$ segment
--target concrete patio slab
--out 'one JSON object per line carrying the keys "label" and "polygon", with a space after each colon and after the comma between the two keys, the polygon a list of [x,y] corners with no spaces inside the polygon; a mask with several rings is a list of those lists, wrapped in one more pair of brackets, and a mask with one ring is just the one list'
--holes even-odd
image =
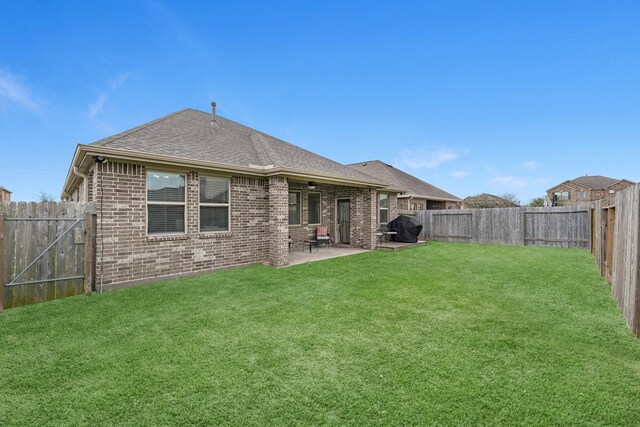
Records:
{"label": "concrete patio slab", "polygon": [[298,249],[293,249],[289,254],[289,266],[328,259],[337,257],[346,256],[367,252],[367,250],[347,247],[321,247],[316,251],[315,246],[310,254],[308,246],[305,246],[304,250]]}

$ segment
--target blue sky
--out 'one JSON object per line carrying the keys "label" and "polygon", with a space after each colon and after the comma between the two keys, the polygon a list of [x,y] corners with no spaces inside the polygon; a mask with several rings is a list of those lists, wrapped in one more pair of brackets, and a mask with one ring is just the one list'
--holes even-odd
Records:
{"label": "blue sky", "polygon": [[589,173],[640,181],[640,1],[430,2],[166,2],[148,1],[76,2],[4,1],[0,18],[0,183],[14,191],[13,200],[35,200],[41,190],[59,196],[76,144],[91,142],[186,107],[208,111],[210,100],[216,100],[219,114],[344,163],[381,159],[461,197],[486,192],[497,194],[514,191],[523,202],[542,194],[555,183]]}

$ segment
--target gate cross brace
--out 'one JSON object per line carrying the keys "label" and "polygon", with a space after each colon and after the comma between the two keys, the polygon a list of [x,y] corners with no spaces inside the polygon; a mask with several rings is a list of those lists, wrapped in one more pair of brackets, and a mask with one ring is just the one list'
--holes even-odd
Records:
{"label": "gate cross brace", "polygon": [[59,236],[42,252],[26,267],[5,286],[10,286],[14,285],[18,278],[23,274],[41,258],[64,236],[80,222],[84,219],[78,219],[68,228]]}

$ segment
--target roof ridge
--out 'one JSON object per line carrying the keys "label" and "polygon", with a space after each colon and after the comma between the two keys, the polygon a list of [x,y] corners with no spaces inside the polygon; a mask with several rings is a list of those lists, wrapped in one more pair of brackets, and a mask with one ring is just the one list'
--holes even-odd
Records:
{"label": "roof ridge", "polygon": [[[338,162],[327,157],[304,148],[281,139],[270,134],[255,129],[243,124],[227,118],[223,116],[217,115],[227,121],[256,133],[260,134],[266,141],[269,137],[270,138],[298,150],[301,150],[314,156],[320,157],[321,158],[336,165],[347,167],[345,164]],[[355,172],[359,174],[361,178],[371,179],[371,176],[358,171]],[[201,110],[189,108],[185,110],[192,110],[204,114],[209,115],[210,113],[205,112]],[[282,160],[277,158],[276,160]]]}
{"label": "roof ridge", "polygon": [[254,132],[250,137],[253,143],[253,146],[257,153],[258,157],[263,164],[262,166],[273,165],[278,157],[276,153],[261,132]]}
{"label": "roof ridge", "polygon": [[[99,146],[105,146],[149,127],[157,124],[174,116],[185,112],[186,111],[190,110],[190,108],[184,108],[184,109],[174,112],[160,118],[151,121],[139,126],[126,130],[115,135],[111,137],[104,138],[91,144],[101,145]],[[108,139],[105,143],[99,144],[103,140]]]}

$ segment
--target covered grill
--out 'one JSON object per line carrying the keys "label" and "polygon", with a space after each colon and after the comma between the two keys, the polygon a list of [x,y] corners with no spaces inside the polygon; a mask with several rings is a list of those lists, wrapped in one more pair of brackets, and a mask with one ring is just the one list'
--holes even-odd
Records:
{"label": "covered grill", "polygon": [[390,231],[398,232],[395,236],[392,236],[393,240],[398,242],[415,243],[418,241],[418,237],[424,227],[416,220],[407,216],[401,215],[389,222],[388,226]]}

